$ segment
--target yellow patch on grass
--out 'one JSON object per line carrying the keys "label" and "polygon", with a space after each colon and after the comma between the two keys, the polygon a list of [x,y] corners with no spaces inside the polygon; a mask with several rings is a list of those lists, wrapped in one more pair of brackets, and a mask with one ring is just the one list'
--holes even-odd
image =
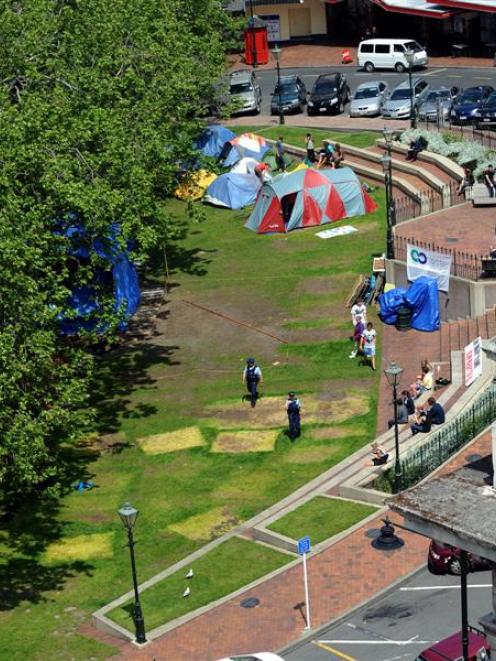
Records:
{"label": "yellow patch on grass", "polygon": [[259,452],[273,452],[279,431],[275,430],[264,431],[255,429],[250,431],[224,431],[219,434],[212,445],[211,451],[217,453],[236,453]]}
{"label": "yellow patch on grass", "polygon": [[204,439],[199,428],[195,426],[168,432],[149,436],[138,439],[138,443],[143,451],[148,454],[160,454],[177,451],[204,445],[205,443]]}
{"label": "yellow patch on grass", "polygon": [[49,545],[46,550],[44,556],[45,561],[49,563],[66,562],[72,561],[107,558],[113,557],[113,553],[112,542],[114,533],[110,532],[76,536],[60,540]]}
{"label": "yellow patch on grass", "polygon": [[188,518],[180,522],[168,526],[169,530],[195,541],[211,540],[224,534],[236,526],[239,522],[225,507],[217,507],[208,511]]}

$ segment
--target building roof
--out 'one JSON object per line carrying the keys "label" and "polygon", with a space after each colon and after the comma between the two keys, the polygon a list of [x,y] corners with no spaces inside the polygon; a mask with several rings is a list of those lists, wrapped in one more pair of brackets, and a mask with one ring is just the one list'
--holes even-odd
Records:
{"label": "building roof", "polygon": [[[441,1],[435,3],[424,0],[371,0],[377,5],[387,11],[409,14],[418,16],[442,19],[451,17],[456,11],[450,7],[450,3],[446,3]],[[496,0],[494,0],[494,4],[496,4]],[[458,4],[453,2],[453,5]]]}

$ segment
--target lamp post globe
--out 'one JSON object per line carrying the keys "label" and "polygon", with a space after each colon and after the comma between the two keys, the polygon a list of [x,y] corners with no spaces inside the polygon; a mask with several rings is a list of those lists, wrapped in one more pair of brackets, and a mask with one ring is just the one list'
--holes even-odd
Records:
{"label": "lamp post globe", "polygon": [[399,454],[399,438],[397,400],[397,389],[400,383],[403,368],[392,361],[389,366],[384,371],[388,384],[392,387],[393,395],[394,419],[395,449],[395,473],[394,492],[395,494],[401,492],[402,480],[402,472]]}
{"label": "lamp post globe", "polygon": [[282,53],[282,49],[276,44],[271,50],[273,56],[276,62],[277,78],[278,100],[278,104],[279,124],[281,125],[285,124],[285,119],[283,110],[282,106],[281,87],[280,65],[280,61]]}
{"label": "lamp post globe", "polygon": [[412,84],[412,69],[414,64],[415,58],[415,54],[412,50],[405,51],[405,58],[408,64],[409,85],[410,91],[410,128],[416,128],[416,113],[414,105],[414,96]]}

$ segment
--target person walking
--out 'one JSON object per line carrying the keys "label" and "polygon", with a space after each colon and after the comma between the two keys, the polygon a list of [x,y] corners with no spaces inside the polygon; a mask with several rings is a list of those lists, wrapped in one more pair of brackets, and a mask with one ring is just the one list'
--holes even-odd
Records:
{"label": "person walking", "polygon": [[352,339],[354,343],[354,347],[352,351],[349,356],[349,358],[354,358],[356,357],[361,346],[361,341],[363,333],[365,329],[365,326],[360,315],[355,316],[356,322]]}
{"label": "person walking", "polygon": [[258,394],[258,384],[263,382],[263,377],[261,369],[256,363],[255,358],[248,358],[246,361],[246,366],[243,371],[243,381],[246,385],[250,398],[251,407],[254,408],[259,395]]}
{"label": "person walking", "polygon": [[276,142],[276,161],[278,169],[282,172],[285,172],[286,168],[285,155],[285,150],[282,136],[279,136]]}
{"label": "person walking", "polygon": [[286,408],[289,425],[289,436],[292,442],[301,435],[301,431],[300,427],[301,419],[300,413],[301,409],[300,401],[297,397],[295,392],[289,391],[286,403]]}
{"label": "person walking", "polygon": [[305,139],[306,150],[307,150],[306,164],[310,166],[314,164],[316,160],[314,143],[311,134],[307,132]]}
{"label": "person walking", "polygon": [[484,182],[488,190],[490,198],[495,196],[496,188],[495,175],[496,173],[492,164],[489,164],[483,173]]}
{"label": "person walking", "polygon": [[375,356],[376,354],[376,332],[373,326],[372,322],[368,322],[366,328],[363,332],[362,337],[362,350],[366,358],[370,360],[371,366],[374,371],[376,370]]}

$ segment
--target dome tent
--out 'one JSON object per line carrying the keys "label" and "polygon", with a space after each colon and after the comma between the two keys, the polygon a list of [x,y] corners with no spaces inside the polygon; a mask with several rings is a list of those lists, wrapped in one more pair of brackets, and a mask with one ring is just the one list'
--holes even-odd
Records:
{"label": "dome tent", "polygon": [[259,233],[287,232],[297,228],[321,225],[348,217],[366,214],[376,209],[377,205],[362,187],[356,175],[351,168],[344,168],[324,170],[316,170],[309,168],[295,171],[275,178],[271,181],[264,184],[258,197],[256,205],[245,226]]}
{"label": "dome tent", "polygon": [[220,158],[224,157],[222,165],[225,167],[231,167],[244,157],[252,157],[258,161],[262,161],[264,156],[270,149],[266,142],[263,138],[252,133],[245,133],[232,139],[225,145]]}
{"label": "dome tent", "polygon": [[235,209],[240,209],[253,203],[257,200],[257,195],[261,187],[261,183],[258,177],[252,174],[238,174],[229,172],[221,175],[209,186],[204,196],[204,201],[214,205]]}
{"label": "dome tent", "polygon": [[231,140],[236,137],[233,132],[221,125],[212,125],[206,128],[205,128],[195,143],[194,147],[200,151],[204,156],[217,158],[219,157],[226,142]]}

